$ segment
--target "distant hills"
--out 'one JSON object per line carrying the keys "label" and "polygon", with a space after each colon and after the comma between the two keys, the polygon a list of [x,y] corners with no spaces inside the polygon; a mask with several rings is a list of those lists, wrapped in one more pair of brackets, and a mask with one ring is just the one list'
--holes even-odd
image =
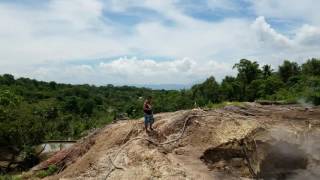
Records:
{"label": "distant hills", "polygon": [[149,88],[155,90],[163,90],[161,89],[168,90],[173,90],[190,89],[192,86],[192,84],[132,84],[132,86],[139,87],[144,87]]}

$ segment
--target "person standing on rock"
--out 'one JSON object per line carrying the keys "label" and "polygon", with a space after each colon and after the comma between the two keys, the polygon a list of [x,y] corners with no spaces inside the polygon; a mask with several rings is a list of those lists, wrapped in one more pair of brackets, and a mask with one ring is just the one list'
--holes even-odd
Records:
{"label": "person standing on rock", "polygon": [[152,132],[153,130],[152,125],[154,122],[152,106],[152,97],[150,96],[148,96],[144,103],[143,107],[144,113],[144,119],[145,129],[147,133],[148,131],[148,125],[150,129]]}

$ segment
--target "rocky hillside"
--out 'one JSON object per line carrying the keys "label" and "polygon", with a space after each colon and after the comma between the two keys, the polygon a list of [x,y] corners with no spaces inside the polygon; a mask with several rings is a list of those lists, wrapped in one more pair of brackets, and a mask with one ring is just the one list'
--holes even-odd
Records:
{"label": "rocky hillside", "polygon": [[155,131],[147,133],[143,130],[143,119],[120,121],[109,125],[102,129],[98,130],[80,141],[71,148],[58,153],[47,161],[42,163],[33,169],[31,174],[35,174],[40,170],[47,168],[50,164],[54,164],[59,168],[55,175],[47,177],[47,179],[172,179],[249,179],[253,178],[274,179],[317,179],[320,175],[318,170],[320,159],[320,107],[306,107],[295,105],[262,105],[254,103],[246,103],[241,106],[227,106],[221,109],[207,110],[197,109],[165,113],[155,115]]}

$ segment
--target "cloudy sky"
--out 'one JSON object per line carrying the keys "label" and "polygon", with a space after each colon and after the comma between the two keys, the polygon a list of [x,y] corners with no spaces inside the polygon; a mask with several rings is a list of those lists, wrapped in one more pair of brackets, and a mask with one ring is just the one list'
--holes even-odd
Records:
{"label": "cloudy sky", "polygon": [[0,74],[6,73],[43,80],[70,83],[84,83],[101,85],[111,83],[119,85],[124,84],[188,84],[200,81],[211,75],[215,76],[217,80],[221,80],[225,75],[233,75],[232,65],[242,58],[255,60],[262,64],[271,64],[276,68],[285,59],[295,60],[301,63],[311,57],[320,57],[320,1],[306,0],[167,0],[0,0]]}

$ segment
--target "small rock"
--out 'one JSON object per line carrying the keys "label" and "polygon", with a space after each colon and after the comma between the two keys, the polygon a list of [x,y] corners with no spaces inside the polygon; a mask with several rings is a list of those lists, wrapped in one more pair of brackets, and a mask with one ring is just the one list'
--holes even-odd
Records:
{"label": "small rock", "polygon": [[177,149],[173,152],[178,155],[182,155],[185,154],[186,151],[185,150],[180,148],[181,149]]}

